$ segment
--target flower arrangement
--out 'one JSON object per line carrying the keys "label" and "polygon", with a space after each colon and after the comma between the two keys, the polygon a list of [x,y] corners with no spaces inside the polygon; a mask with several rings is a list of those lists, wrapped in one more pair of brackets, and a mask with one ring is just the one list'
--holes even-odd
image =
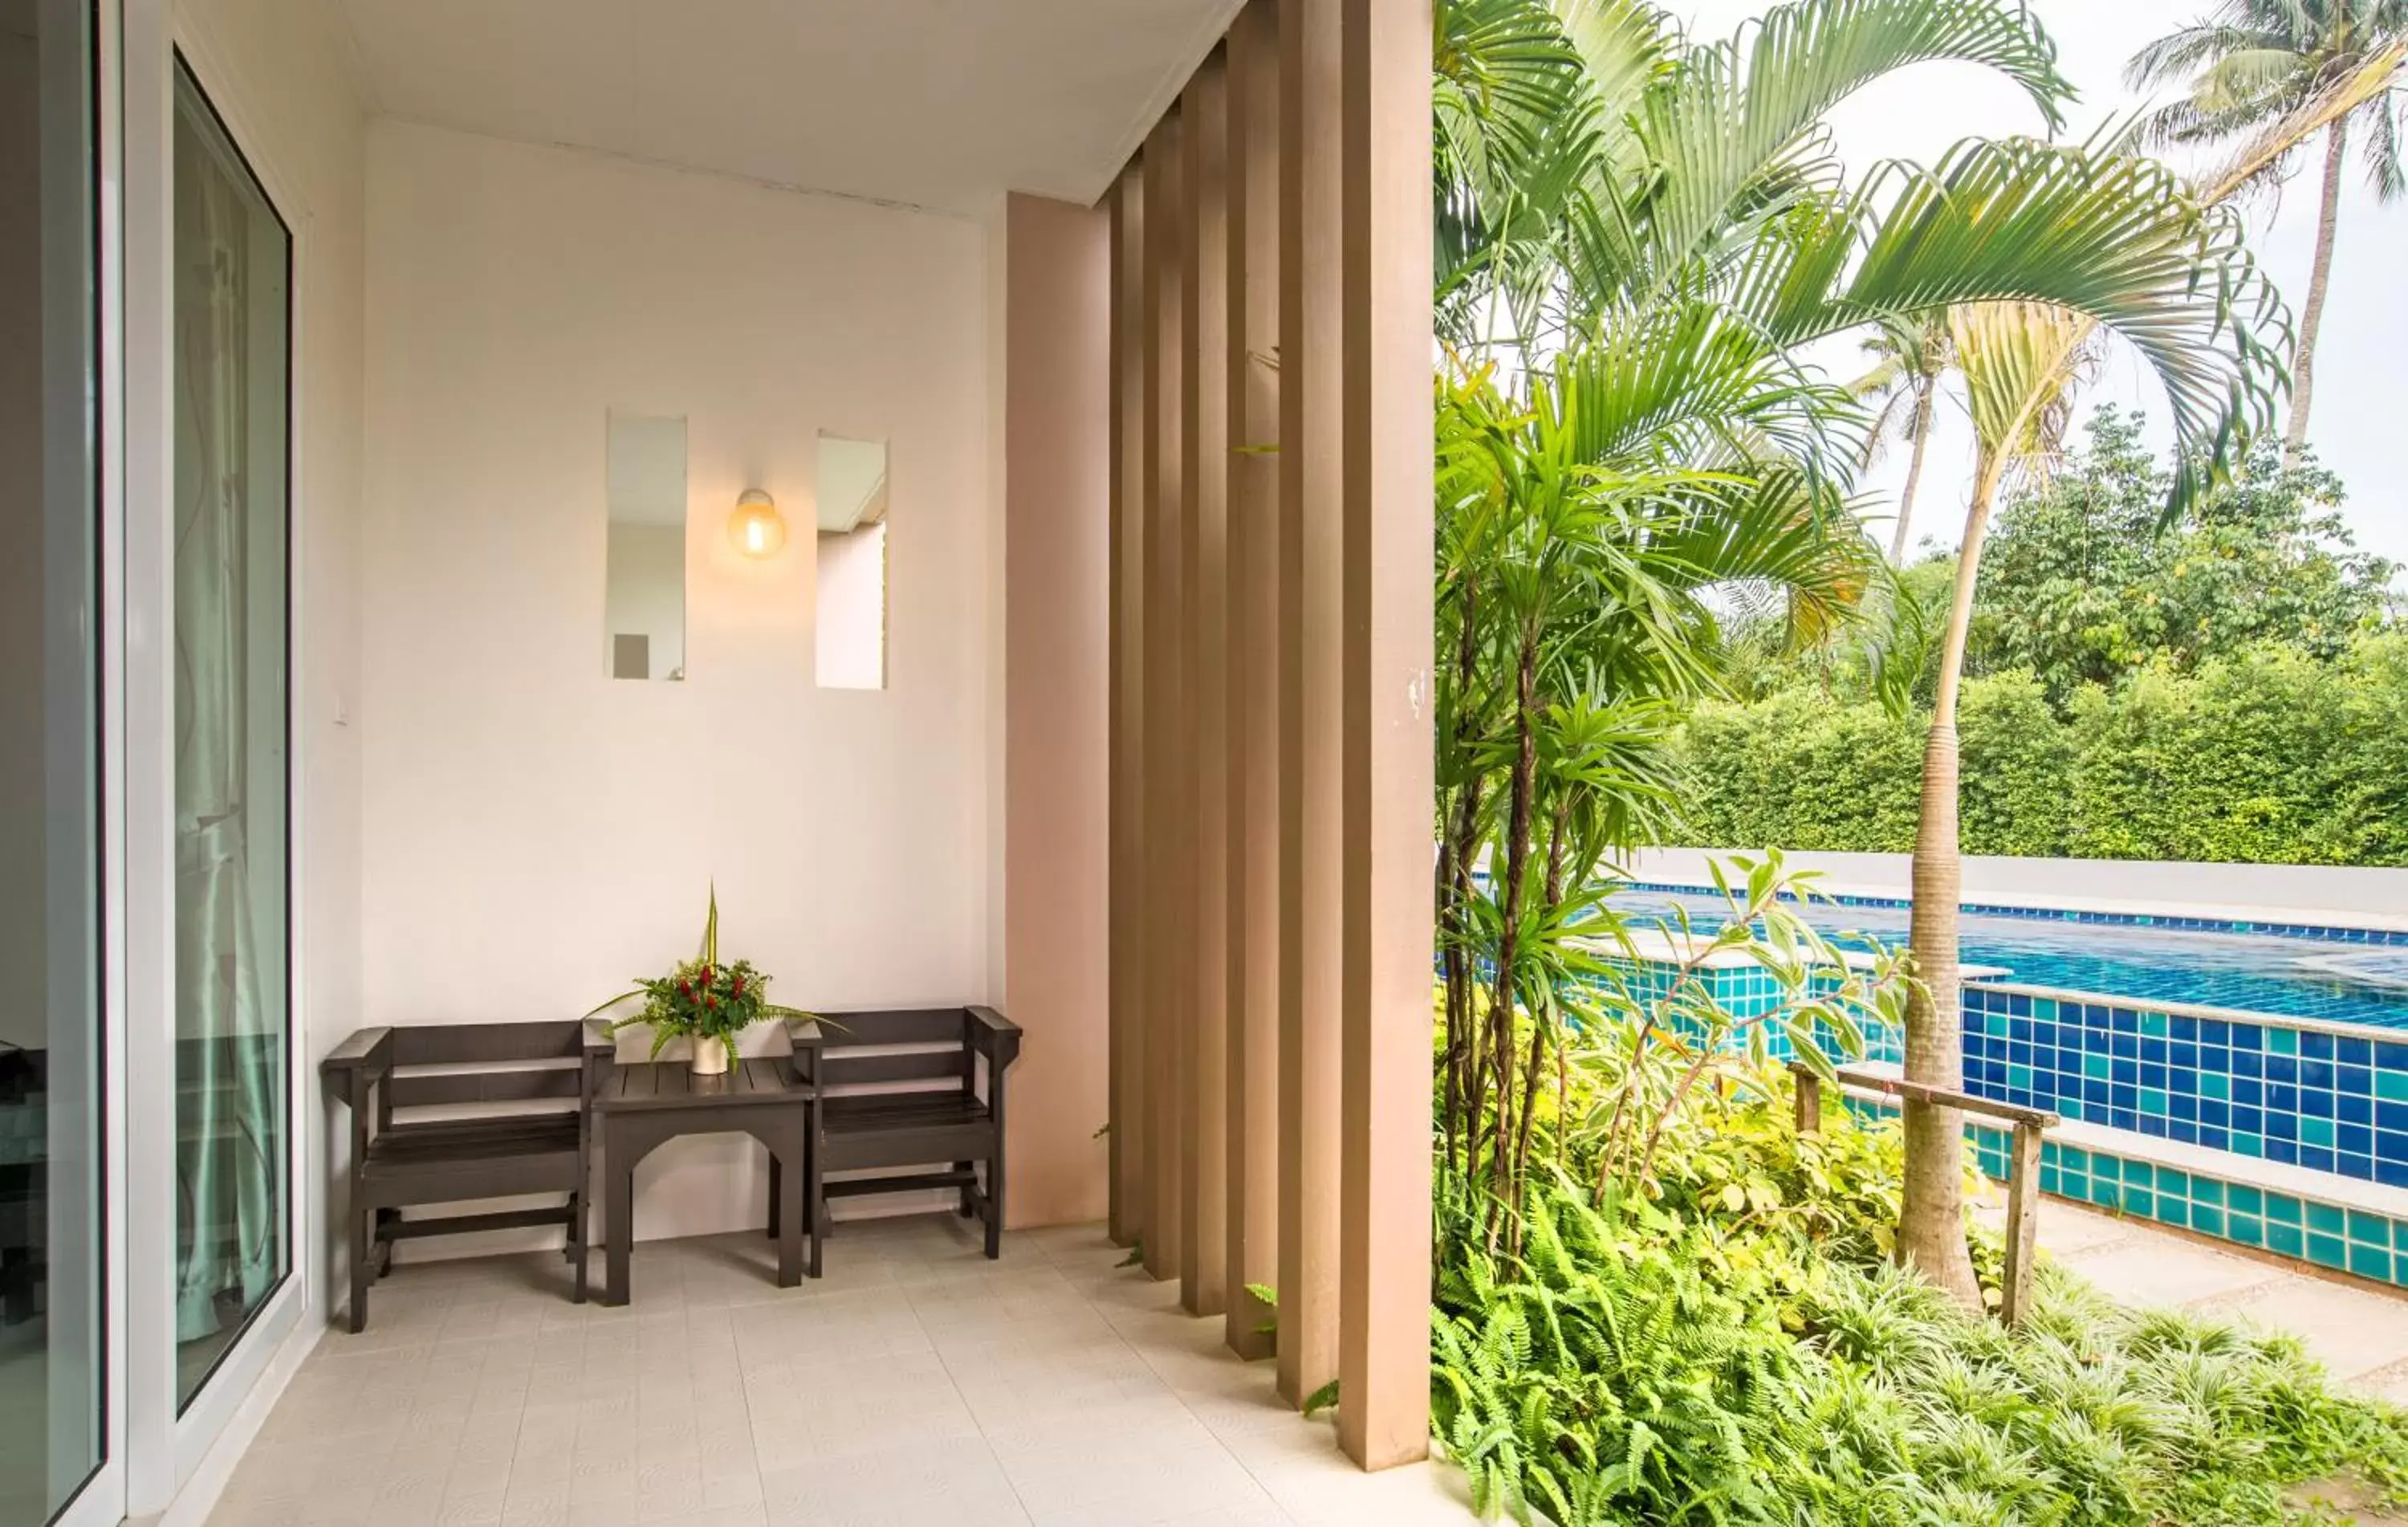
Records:
{"label": "flower arrangement", "polygon": [[613,1035],[629,1027],[650,1025],[653,1034],[651,1055],[656,1059],[671,1040],[682,1037],[693,1041],[693,1069],[698,1073],[719,1073],[736,1062],[738,1039],[752,1023],[768,1017],[807,1018],[813,1016],[802,1010],[769,1002],[765,994],[769,979],[746,960],[722,961],[718,950],[718,919],[714,886],[697,957],[676,965],[666,976],[639,979],[636,987],[600,1003],[585,1016],[595,1016],[621,1003],[641,998],[645,1005],[637,1014],[611,1021],[606,1028]]}

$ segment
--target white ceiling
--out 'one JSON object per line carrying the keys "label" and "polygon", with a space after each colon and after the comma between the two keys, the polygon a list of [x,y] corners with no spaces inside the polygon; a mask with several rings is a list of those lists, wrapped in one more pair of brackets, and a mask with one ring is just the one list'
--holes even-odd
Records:
{"label": "white ceiling", "polygon": [[403,119],[525,140],[564,144],[794,186],[975,214],[1008,189],[1091,202],[1234,15],[1239,0],[335,0],[352,29],[374,110]]}

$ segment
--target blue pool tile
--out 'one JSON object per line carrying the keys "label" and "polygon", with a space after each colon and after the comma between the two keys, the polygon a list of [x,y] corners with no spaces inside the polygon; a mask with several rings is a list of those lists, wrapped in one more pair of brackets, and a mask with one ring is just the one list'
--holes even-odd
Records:
{"label": "blue pool tile", "polygon": [[2231,1080],[2224,1074],[2213,1073],[2201,1073],[2197,1077],[2198,1090],[2202,1097],[2228,1099],[2231,1096]]}
{"label": "blue pool tile", "polygon": [[2351,1272],[2372,1279],[2387,1281],[2394,1259],[2387,1249],[2352,1244],[2348,1253],[2348,1267]]}
{"label": "blue pool tile", "polygon": [[2298,1034],[2301,1056],[2312,1061],[2330,1061],[2334,1057],[2334,1035],[2319,1030],[2306,1030]]}
{"label": "blue pool tile", "polygon": [[2266,1225],[2265,1244],[2267,1248],[2283,1255],[2297,1258],[2304,1255],[2304,1233],[2296,1226],[2271,1222]]}
{"label": "blue pool tile", "polygon": [[2338,1238],[2311,1232],[2307,1237],[2307,1259],[2319,1265],[2337,1270],[2345,1269],[2347,1262],[2345,1243]]}
{"label": "blue pool tile", "polygon": [[2270,1053],[2281,1056],[2298,1056],[2300,1051],[2300,1036],[2298,1030],[2283,1028],[2275,1028],[2266,1030],[2267,1047]]}
{"label": "blue pool tile", "polygon": [[2237,1244],[2253,1247],[2263,1246],[2265,1239],[2265,1226],[2257,1216],[2232,1212],[2228,1217],[2225,1233]]}
{"label": "blue pool tile", "polygon": [[2225,1211],[2217,1207],[2194,1203],[2189,1209],[2189,1228],[2200,1232],[2221,1237],[2226,1233]]}
{"label": "blue pool tile", "polygon": [[2335,1145],[2334,1126],[2330,1119],[2304,1116],[2299,1121],[2300,1139],[2303,1145],[2331,1147]]}
{"label": "blue pool tile", "polygon": [[2378,1215],[2351,1209],[2346,1216],[2347,1236],[2354,1243],[2382,1246],[2388,1249],[2391,1239],[2390,1221]]}

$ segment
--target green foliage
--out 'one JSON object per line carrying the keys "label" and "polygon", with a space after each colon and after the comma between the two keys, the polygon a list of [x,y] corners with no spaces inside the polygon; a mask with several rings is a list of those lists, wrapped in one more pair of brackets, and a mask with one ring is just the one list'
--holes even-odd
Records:
{"label": "green foliage", "polygon": [[2340,479],[2304,456],[2287,465],[2271,445],[2256,450],[2241,474],[2161,536],[2156,526],[2169,488],[2166,470],[2142,444],[2140,418],[2107,407],[2093,415],[2086,448],[2045,483],[2007,499],[1990,534],[1967,660],[1970,673],[2029,670],[2060,705],[2084,684],[2109,684],[2143,667],[2192,671],[2203,662],[2272,642],[2330,660],[2381,620],[2394,565],[2357,551],[2336,511],[2344,497]]}
{"label": "green foliage", "polygon": [[[2408,630],[2364,637],[2329,663],[2295,648],[2258,646],[2206,659],[2187,674],[2164,664],[2138,670],[2112,691],[2093,685],[2077,690],[2060,716],[2030,674],[2012,671],[1967,682],[1959,724],[1965,760],[1963,842],[1968,854],[2269,863],[2408,865]],[[1923,720],[1894,717],[1873,699],[1848,701],[1799,685],[1752,705],[1703,705],[1685,728],[1684,759],[1694,784],[1682,837],[1700,843],[1902,853],[1913,847]]]}
{"label": "green foliage", "polygon": [[1434,1426],[1442,1447],[1465,1467],[1483,1512],[1541,1513],[1563,1527],[1667,1521],[1913,1527],[1985,1523],[2214,1524],[2291,1520],[2283,1488],[2352,1468],[2392,1491],[2408,1481],[2408,1416],[2332,1391],[2295,1343],[2214,1319],[2123,1310],[2044,1264],[2034,1318],[2017,1332],[1963,1313],[1933,1287],[1889,1265],[1881,1235],[1894,1217],[1900,1153],[1896,1123],[1867,1124],[1834,1107],[1817,1138],[1788,1131],[1784,1098],[1764,1098],[1684,1134],[1681,1174],[1657,1197],[1616,1187],[1600,1200],[1565,1175],[1533,1192],[1520,1255],[1495,1257],[1459,1234],[1446,1238],[1432,1332]]}

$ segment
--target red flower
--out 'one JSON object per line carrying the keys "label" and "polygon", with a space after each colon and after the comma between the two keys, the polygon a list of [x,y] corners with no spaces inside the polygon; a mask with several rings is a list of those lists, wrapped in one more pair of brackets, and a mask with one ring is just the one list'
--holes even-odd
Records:
{"label": "red flower", "polygon": [[743,978],[739,975],[734,979],[733,989],[733,995],[740,997],[743,993],[744,986]]}

